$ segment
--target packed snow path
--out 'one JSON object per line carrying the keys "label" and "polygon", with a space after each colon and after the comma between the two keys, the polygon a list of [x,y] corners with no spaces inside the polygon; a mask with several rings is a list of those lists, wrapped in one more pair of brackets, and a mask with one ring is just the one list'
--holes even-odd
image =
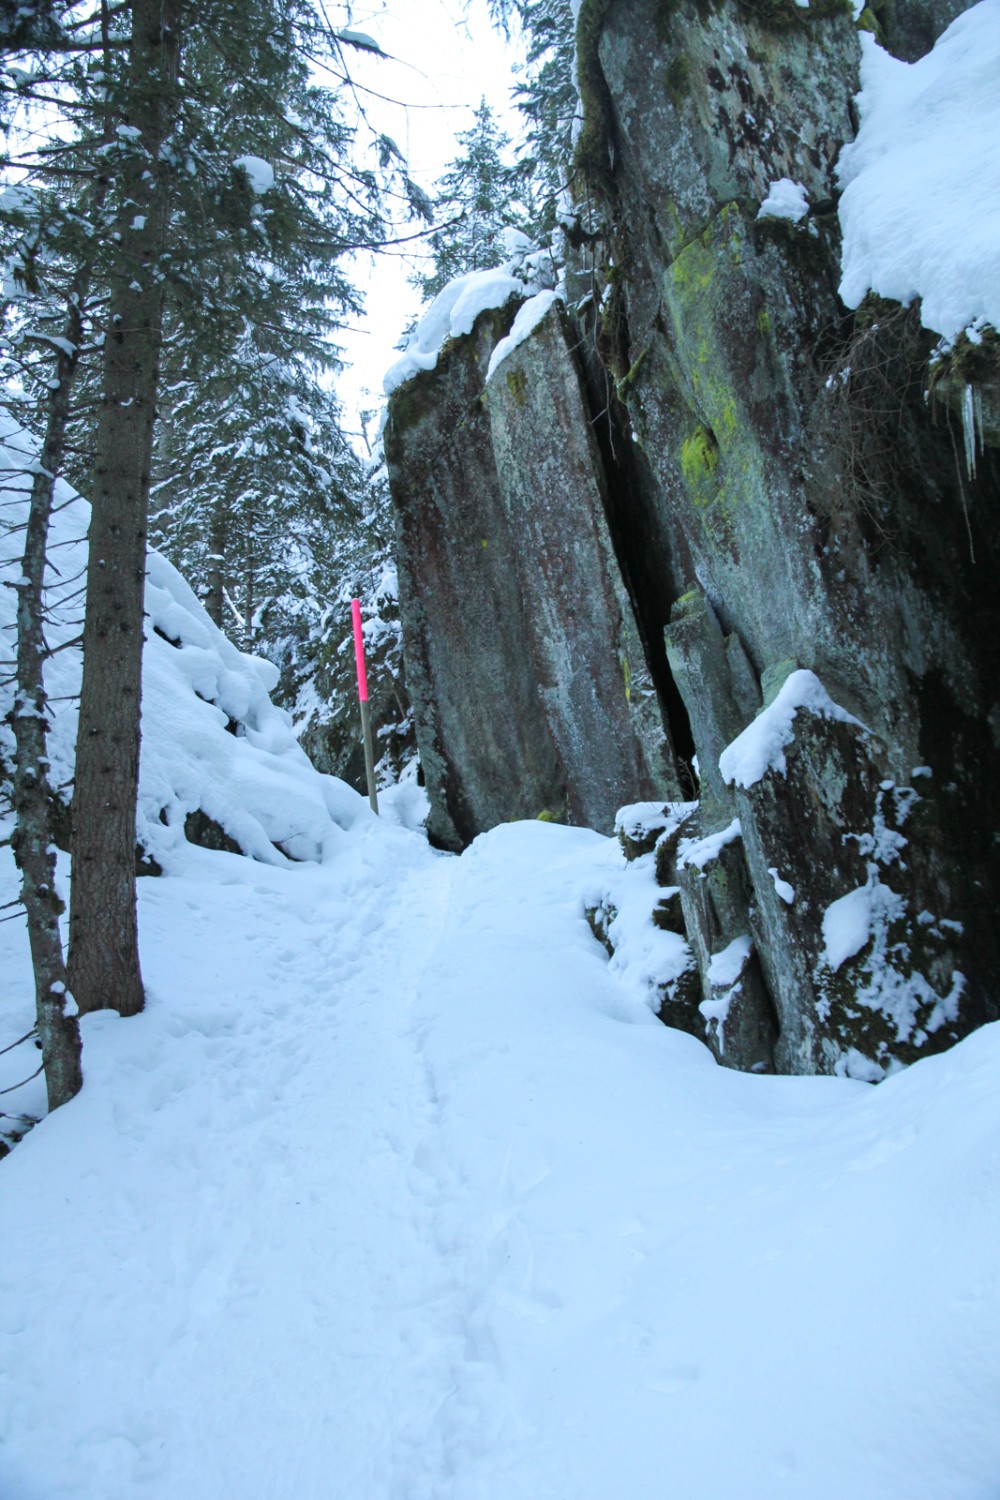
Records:
{"label": "packed snow path", "polygon": [[[523,823],[495,830],[459,859],[434,855],[417,835],[366,820],[345,836],[328,864],[284,870],[192,850],[181,873],[140,884],[149,1010],[135,1021],[99,1016],[85,1022],[86,1089],[0,1164],[2,1359],[0,1493],[9,1500],[663,1500],[983,1500],[1000,1492],[998,1259],[1000,1027],[877,1088],[835,1080],[757,1078],[721,1071],[697,1041],[662,1027],[612,973],[581,917],[580,887],[618,859],[613,844],[591,833]],[[7,927],[4,972],[23,981],[24,959]]]}

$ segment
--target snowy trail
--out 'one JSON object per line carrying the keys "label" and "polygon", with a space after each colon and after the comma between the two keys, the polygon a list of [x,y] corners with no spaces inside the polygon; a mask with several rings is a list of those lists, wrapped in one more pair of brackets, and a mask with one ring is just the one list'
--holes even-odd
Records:
{"label": "snowy trail", "polygon": [[330,864],[287,871],[194,850],[182,875],[142,884],[142,932],[151,1006],[139,1021],[87,1020],[85,1093],[30,1136],[0,1168],[0,1215],[9,1232],[0,1266],[0,1497],[9,1500],[529,1500],[844,1500],[986,1500],[999,1492],[1000,1282],[995,1253],[1000,1181],[999,1027],[878,1087],[818,1079],[762,1079],[723,1072],[692,1038],[666,1030],[614,975],[579,915],[579,889],[617,857],[610,842],[583,830],[511,824],[478,841],[460,860],[436,856],[406,831],[365,823],[343,838]]}
{"label": "snowy trail", "polygon": [[[66,1199],[59,1214],[59,1258],[86,1269],[70,1338],[87,1356],[64,1380],[63,1404],[80,1408],[81,1426],[64,1468],[13,1495],[130,1495],[143,1485],[163,1483],[166,1495],[390,1495],[395,1421],[413,1402],[411,1364],[428,1364],[427,1306],[440,1298],[434,1254],[425,1249],[430,1216],[410,1184],[410,1138],[430,1125],[432,1111],[405,1007],[445,916],[450,863],[422,857],[403,877],[367,865],[362,850],[357,871],[304,872],[298,881],[260,866],[219,888],[211,865],[186,886],[185,912],[177,913],[177,888],[145,889],[144,936],[152,1003],[146,1037],[105,1016],[87,1030],[110,1033],[103,1061],[88,1068],[87,1125],[54,1145]],[[174,987],[178,919],[185,921],[189,953],[201,959],[190,1004],[161,1017],[154,1000]],[[53,1354],[34,1343],[41,1306],[26,1314],[20,1297],[27,1366]],[[115,1139],[117,1160],[100,1173],[89,1159],[105,1131]],[[15,1389],[7,1400],[8,1438],[16,1451],[24,1405]],[[85,1419],[96,1386],[107,1418]],[[157,1413],[168,1413],[172,1439],[166,1456]],[[214,1452],[219,1471],[204,1468]]]}

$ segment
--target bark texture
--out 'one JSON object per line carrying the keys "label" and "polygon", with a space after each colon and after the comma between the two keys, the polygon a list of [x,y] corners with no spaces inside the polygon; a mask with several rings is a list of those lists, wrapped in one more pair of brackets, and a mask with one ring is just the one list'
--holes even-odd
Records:
{"label": "bark texture", "polygon": [[41,1047],[49,1111],[67,1102],[82,1088],[81,1039],[74,1006],[68,992],[59,920],[64,908],[55,886],[55,848],[51,834],[51,811],[54,794],[49,780],[47,750],[47,701],[43,676],[46,653],[43,606],[46,552],[56,476],[62,466],[71,397],[83,334],[81,312],[82,286],[79,282],[70,304],[63,346],[56,350],[55,381],[46,434],[33,480],[18,595],[17,689],[11,720],[15,741],[14,805],[16,824],[11,846],[21,875],[36,995],[36,1026]]}
{"label": "bark texture", "polygon": [[144,591],[148,504],[163,317],[163,282],[159,264],[169,219],[169,168],[161,152],[174,120],[180,47],[180,0],[133,0],[128,105],[119,138],[123,141],[116,251],[110,282],[109,320],[104,353],[104,379],[93,481],[82,684],[74,800],[74,847],[69,966],[71,987],[82,1012],[111,1007],[126,1016],[141,1011],[144,1000],[138,952],[135,895],[135,859]]}

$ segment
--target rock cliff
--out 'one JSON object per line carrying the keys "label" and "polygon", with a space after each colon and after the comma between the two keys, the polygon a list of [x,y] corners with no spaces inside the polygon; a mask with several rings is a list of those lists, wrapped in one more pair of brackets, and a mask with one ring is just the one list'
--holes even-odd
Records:
{"label": "rock cliff", "polygon": [[[704,1036],[728,1066],[878,1077],[996,1016],[1000,963],[994,908],[998,886],[1000,611],[994,571],[1000,534],[1000,462],[988,420],[974,474],[964,464],[959,403],[977,379],[988,413],[996,373],[930,367],[935,341],[912,308],[869,299],[852,313],[839,302],[838,154],[854,132],[860,38],[850,6],[828,0],[582,0],[576,38],[584,120],[576,155],[600,214],[597,232],[579,235],[567,278],[569,314],[555,305],[486,379],[492,349],[510,329],[517,302],[490,311],[391,397],[386,446],[396,506],[406,667],[439,843],[456,848],[501,819],[555,815],[609,829],[618,804],[688,796],[697,770],[700,805],[656,863],[666,896],[676,891],[700,983],[671,998],[670,1020]],[[915,59],[964,5],[898,1],[862,14],[900,56]],[[774,185],[787,179],[804,195],[801,217],[758,216]]]}

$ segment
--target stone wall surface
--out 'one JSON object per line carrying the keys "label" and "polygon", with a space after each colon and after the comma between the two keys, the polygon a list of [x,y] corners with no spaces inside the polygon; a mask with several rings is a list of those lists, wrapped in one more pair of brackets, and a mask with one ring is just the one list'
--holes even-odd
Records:
{"label": "stone wall surface", "polygon": [[508,819],[561,811],[566,801],[565,779],[543,710],[538,683],[523,647],[527,627],[516,567],[519,540],[509,528],[493,456],[489,419],[480,401],[490,350],[510,325],[513,308],[505,314],[483,313],[471,334],[444,351],[436,369],[403,386],[391,400],[385,438],[397,524],[397,558],[408,686],[416,720],[417,741],[431,803],[430,836],[445,848],[459,849],[485,829]]}
{"label": "stone wall surface", "polygon": [[[965,471],[953,397],[967,375],[930,379],[932,340],[912,309],[870,301],[851,313],[838,300],[837,154],[854,131],[860,45],[850,6],[830,0],[582,0],[576,41],[584,117],[577,162],[602,210],[598,230],[581,236],[568,272],[570,314],[553,315],[485,382],[492,327],[392,398],[388,449],[405,563],[408,672],[429,747],[428,780],[437,808],[457,806],[466,781],[493,777],[494,795],[436,819],[455,845],[499,818],[548,811],[606,828],[610,804],[689,792],[688,767],[698,765],[702,801],[688,837],[710,839],[738,819],[738,832],[700,865],[664,865],[663,883],[677,894],[703,1000],[675,997],[676,1023],[699,1032],[728,1066],[873,1077],[946,1045],[999,1012],[1000,952],[995,914],[1000,846],[1000,590],[1000,458],[990,430],[974,476]],[[441,590],[463,620],[487,591],[507,677],[518,675],[537,780],[521,799],[524,760],[470,731],[466,693],[429,612]],[[784,748],[746,784],[722,778],[718,757],[803,669],[816,676],[839,711],[831,717],[804,704],[789,718]],[[964,5],[895,0],[864,12],[901,57],[915,59]],[[772,182],[787,176],[805,187],[810,210],[800,223],[757,217]],[[472,536],[498,541],[492,569],[474,568]],[[414,476],[443,445],[448,454],[428,488]],[[862,939],[851,953],[834,939],[846,922]],[[735,974],[735,953],[746,961],[720,999],[718,976]]]}
{"label": "stone wall surface", "polygon": [[570,820],[610,832],[621,802],[680,794],[672,754],[632,607],[614,551],[608,521],[604,476],[563,314],[556,305],[527,340],[504,359],[486,388],[485,400],[501,492],[511,533],[518,538],[516,565],[527,621],[526,649],[535,670],[547,718],[565,769]]}

